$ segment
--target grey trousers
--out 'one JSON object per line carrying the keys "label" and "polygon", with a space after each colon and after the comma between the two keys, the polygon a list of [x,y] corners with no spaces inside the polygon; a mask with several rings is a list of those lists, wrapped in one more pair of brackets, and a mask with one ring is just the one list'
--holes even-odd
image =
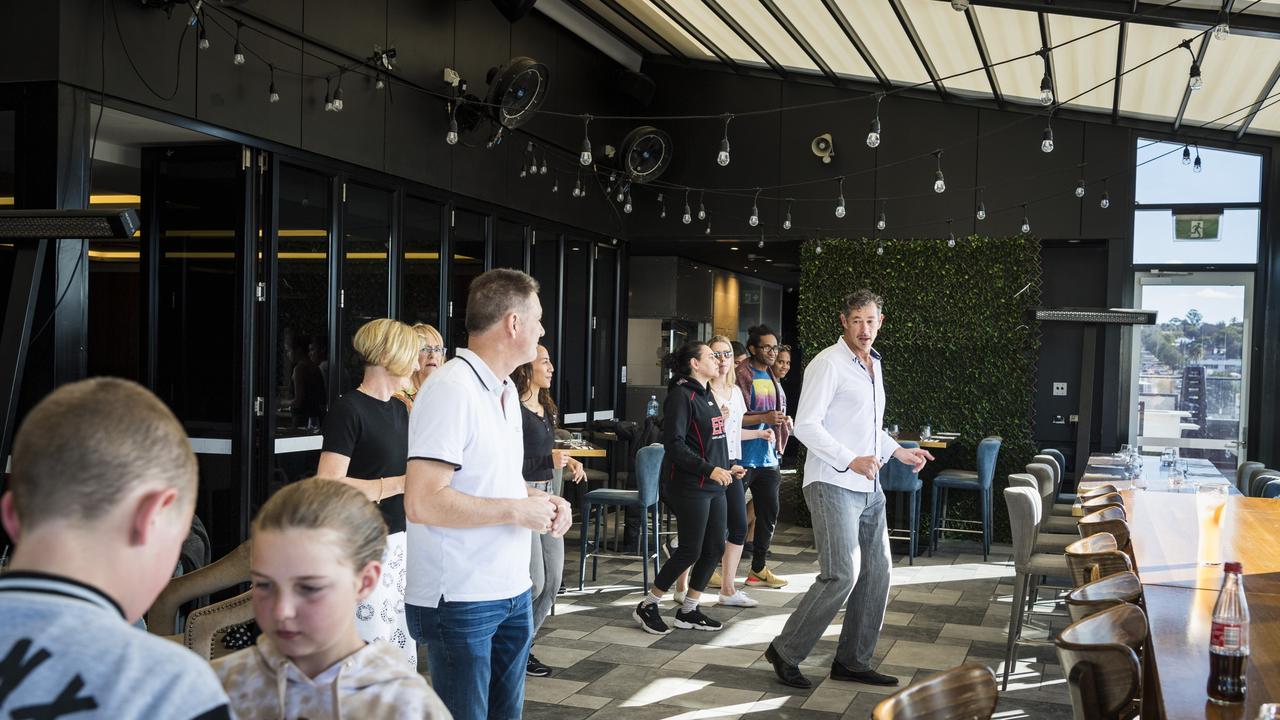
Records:
{"label": "grey trousers", "polygon": [[882,491],[856,492],[823,482],[817,482],[804,486],[803,492],[812,516],[815,542],[819,557],[819,575],[772,644],[782,660],[796,666],[807,657],[841,608],[845,606],[845,615],[835,658],[848,669],[856,671],[870,670],[872,656],[882,628],[890,583],[891,560],[885,514],[885,498]]}
{"label": "grey trousers", "polygon": [[531,599],[534,633],[536,633],[550,613],[562,581],[564,566],[564,538],[555,538],[550,535],[531,532],[532,542],[530,561],[530,575],[532,582]]}

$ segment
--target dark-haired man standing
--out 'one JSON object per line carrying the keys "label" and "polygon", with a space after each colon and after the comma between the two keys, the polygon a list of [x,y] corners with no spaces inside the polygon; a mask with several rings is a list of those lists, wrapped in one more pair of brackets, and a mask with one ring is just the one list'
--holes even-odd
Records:
{"label": "dark-haired man standing", "polygon": [[897,685],[896,677],[875,672],[870,663],[881,629],[888,597],[891,563],[885,514],[885,496],[878,482],[879,467],[893,457],[919,471],[932,456],[926,450],[901,448],[883,428],[885,396],[880,355],[872,347],[883,318],[883,299],[866,289],[847,295],[840,318],[844,333],[835,343],[820,352],[807,364],[796,420],[796,434],[807,448],[803,492],[812,517],[821,573],[765,653],[782,683],[806,689],[812,685],[798,669],[843,605],[845,614],[830,678],[879,685]]}
{"label": "dark-haired man standing", "polygon": [[748,358],[737,366],[736,379],[746,401],[748,411],[743,419],[743,428],[763,430],[771,427],[776,442],[765,438],[742,441],[742,466],[748,470],[743,484],[751,492],[755,513],[751,570],[745,584],[754,587],[782,588],[788,584],[787,580],[776,575],[766,567],[768,551],[779,513],[780,459],[790,433],[786,418],[786,396],[773,370],[779,346],[776,333],[765,324],[749,328]]}

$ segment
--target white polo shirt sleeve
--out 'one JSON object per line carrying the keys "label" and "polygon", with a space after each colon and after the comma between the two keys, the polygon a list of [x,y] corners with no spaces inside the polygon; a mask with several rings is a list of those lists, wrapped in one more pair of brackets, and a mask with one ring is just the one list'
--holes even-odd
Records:
{"label": "white polo shirt sleeve", "polygon": [[472,423],[468,422],[469,418],[457,417],[458,410],[470,406],[474,392],[449,379],[426,383],[417,397],[409,421],[408,459],[432,460],[452,465],[456,471],[462,469],[466,450],[472,441],[471,434]]}
{"label": "white polo shirt sleeve", "polygon": [[828,357],[817,357],[809,364],[804,373],[803,390],[796,413],[794,433],[804,444],[808,452],[838,471],[844,471],[856,457],[855,453],[833,436],[826,427],[826,416],[840,386],[839,377]]}

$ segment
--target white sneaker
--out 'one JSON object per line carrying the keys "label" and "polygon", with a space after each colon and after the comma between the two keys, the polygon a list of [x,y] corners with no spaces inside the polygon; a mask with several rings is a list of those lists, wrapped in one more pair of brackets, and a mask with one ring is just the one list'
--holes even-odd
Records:
{"label": "white sneaker", "polygon": [[686,592],[678,591],[673,591],[673,596],[674,602],[678,604],[683,605],[686,597]]}
{"label": "white sneaker", "polygon": [[728,596],[721,594],[719,596],[719,604],[723,606],[741,607],[748,608],[759,606],[759,602],[751,598],[743,590],[738,590],[732,595]]}

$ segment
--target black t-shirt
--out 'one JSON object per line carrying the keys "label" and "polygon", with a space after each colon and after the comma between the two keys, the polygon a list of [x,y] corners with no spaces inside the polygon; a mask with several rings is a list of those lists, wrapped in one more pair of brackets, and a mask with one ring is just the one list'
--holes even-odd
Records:
{"label": "black t-shirt", "polygon": [[[325,418],[323,429],[323,450],[351,458],[347,474],[351,478],[374,480],[380,478],[404,475],[406,471],[408,438],[408,412],[404,403],[395,397],[383,402],[358,390],[351,390],[338,399]],[[402,493],[384,499],[379,505],[390,533],[406,531],[406,522]]]}
{"label": "black t-shirt", "polygon": [[551,455],[554,443],[554,427],[549,419],[538,415],[521,403],[524,447],[523,478],[528,482],[549,480],[554,477]]}

